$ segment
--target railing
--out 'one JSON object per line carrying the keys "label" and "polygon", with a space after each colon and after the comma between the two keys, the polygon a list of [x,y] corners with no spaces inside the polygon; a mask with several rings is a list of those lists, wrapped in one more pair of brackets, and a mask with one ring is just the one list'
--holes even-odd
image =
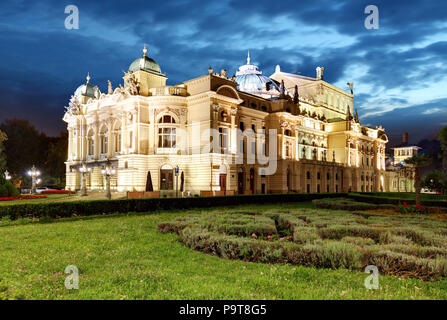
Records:
{"label": "railing", "polygon": [[186,88],[173,86],[164,86],[166,87],[162,87],[150,88],[150,92],[152,96],[186,96],[187,92]]}

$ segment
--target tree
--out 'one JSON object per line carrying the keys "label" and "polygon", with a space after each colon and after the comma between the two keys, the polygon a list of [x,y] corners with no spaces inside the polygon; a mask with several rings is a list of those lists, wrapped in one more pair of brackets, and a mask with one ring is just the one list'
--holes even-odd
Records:
{"label": "tree", "polygon": [[414,173],[414,185],[416,193],[416,204],[420,206],[420,198],[422,186],[421,175],[421,168],[426,166],[430,164],[431,160],[431,158],[423,154],[419,155],[415,154],[417,155],[414,155],[410,158],[406,160],[405,159],[405,163],[413,167]]}
{"label": "tree", "polygon": [[440,131],[437,136],[438,136],[438,138],[441,143],[441,148],[443,152],[442,161],[443,169],[447,171],[447,126],[440,130]]}
{"label": "tree", "polygon": [[7,167],[8,171],[13,175],[18,176],[24,175],[34,163],[38,167],[42,168],[45,160],[46,145],[45,140],[46,136],[37,130],[34,126],[30,124],[28,120],[16,119],[11,120],[7,120],[0,125],[0,130],[6,133],[8,139],[5,143],[5,152],[8,160]]}
{"label": "tree", "polygon": [[0,175],[3,175],[3,173],[6,169],[6,156],[4,150],[4,143],[7,139],[7,135],[2,131],[0,129]]}
{"label": "tree", "polygon": [[443,172],[439,170],[433,170],[429,172],[428,172],[424,178],[422,182],[422,186],[430,190],[439,192],[443,194],[447,194],[447,175]]}
{"label": "tree", "polygon": [[[66,132],[61,133],[59,137],[48,137],[46,134],[39,131],[27,120],[17,119],[12,119],[0,124],[0,129],[6,134],[8,138],[4,145],[5,154],[8,161],[6,169],[15,177],[15,182],[21,182],[25,185],[30,185],[31,181],[26,173],[34,164],[42,173],[42,184],[63,184],[65,177],[65,162],[67,158],[67,144],[68,138]],[[1,142],[0,144],[0,152],[1,150]],[[0,162],[0,170],[1,168],[1,160]]]}

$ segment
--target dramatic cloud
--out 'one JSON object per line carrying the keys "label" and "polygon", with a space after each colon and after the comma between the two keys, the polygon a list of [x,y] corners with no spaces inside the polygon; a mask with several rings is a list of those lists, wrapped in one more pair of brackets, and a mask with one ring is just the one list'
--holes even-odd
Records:
{"label": "dramatic cloud", "polygon": [[[313,76],[317,66],[325,66],[325,80],[347,90],[346,82],[353,81],[361,122],[372,126],[383,124],[394,143],[398,143],[402,132],[409,131],[411,143],[430,137],[447,122],[447,25],[447,3],[443,1],[424,1],[416,0],[396,1],[378,0],[373,3],[379,8],[380,26],[379,30],[368,30],[364,27],[366,0],[279,1],[255,0],[194,1],[190,0],[166,1],[67,1],[57,2],[46,0],[33,3],[28,1],[4,2],[0,4],[0,39],[2,46],[0,53],[0,121],[14,117],[27,118],[51,135],[66,129],[61,119],[69,97],[83,81],[88,71],[92,76],[92,82],[105,91],[108,78],[116,87],[122,80],[122,70],[126,70],[132,61],[140,56],[143,42],[149,45],[149,55],[157,61],[169,78],[168,82],[174,84],[206,73],[209,64],[216,70],[226,67],[231,75],[244,61],[249,48],[253,60],[269,76],[280,63],[282,70]],[[65,30],[65,5],[76,4],[80,14],[80,30]]]}

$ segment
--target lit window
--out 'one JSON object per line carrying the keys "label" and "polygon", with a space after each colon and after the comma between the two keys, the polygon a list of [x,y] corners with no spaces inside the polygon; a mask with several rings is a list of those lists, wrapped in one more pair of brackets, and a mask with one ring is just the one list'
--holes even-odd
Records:
{"label": "lit window", "polygon": [[175,148],[176,146],[176,128],[171,125],[176,123],[175,119],[172,116],[168,115],[164,115],[159,119],[158,140],[158,147],[161,148]]}

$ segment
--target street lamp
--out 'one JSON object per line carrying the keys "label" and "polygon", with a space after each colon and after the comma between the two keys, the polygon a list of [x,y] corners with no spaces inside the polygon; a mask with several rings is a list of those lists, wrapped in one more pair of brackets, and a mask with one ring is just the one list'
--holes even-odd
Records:
{"label": "street lamp", "polygon": [[101,172],[105,176],[106,180],[106,196],[110,201],[111,197],[110,182],[112,176],[115,175],[116,171],[109,163]]}
{"label": "street lamp", "polygon": [[11,178],[11,177],[8,171],[7,170],[4,172],[4,176],[6,180],[10,180]]}
{"label": "street lamp", "polygon": [[32,186],[31,193],[36,193],[36,188],[37,184],[40,182],[40,178],[38,181],[37,177],[40,176],[40,172],[38,171],[34,165],[30,171],[28,171],[28,175],[31,176],[32,180]]}
{"label": "street lamp", "polygon": [[79,169],[79,170],[81,174],[81,196],[87,196],[87,183],[86,179],[87,175],[91,170],[90,168],[87,168],[86,164],[83,164]]}

